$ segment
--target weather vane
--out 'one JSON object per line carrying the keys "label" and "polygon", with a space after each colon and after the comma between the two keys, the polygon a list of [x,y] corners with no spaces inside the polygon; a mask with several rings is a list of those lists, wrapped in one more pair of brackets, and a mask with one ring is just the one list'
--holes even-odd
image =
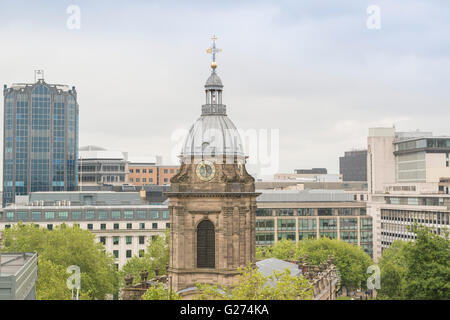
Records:
{"label": "weather vane", "polygon": [[216,58],[216,54],[222,51],[222,49],[220,49],[216,48],[215,42],[218,38],[214,35],[213,36],[211,39],[213,40],[212,46],[205,51],[209,54],[212,54],[212,60],[211,67],[214,71],[217,67]]}

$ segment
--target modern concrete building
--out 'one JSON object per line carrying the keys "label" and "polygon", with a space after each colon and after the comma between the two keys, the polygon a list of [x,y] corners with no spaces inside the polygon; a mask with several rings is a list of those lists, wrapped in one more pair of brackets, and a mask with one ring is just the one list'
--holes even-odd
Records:
{"label": "modern concrete building", "polygon": [[78,177],[77,171],[78,147],[78,112],[77,93],[75,89],[65,85],[47,84],[42,78],[32,84],[14,84],[8,88],[5,84],[3,92],[4,96],[3,185],[3,206],[14,202],[16,195],[23,195],[38,191],[70,191],[76,189]]}
{"label": "modern concrete building", "polygon": [[342,176],[342,181],[367,181],[367,150],[354,150],[345,152],[344,156],[339,158],[339,172]]}
{"label": "modern concrete building", "polygon": [[169,218],[169,212],[167,204],[155,205],[144,204],[138,192],[36,192],[27,196],[17,197],[16,203],[0,210],[0,230],[7,228],[20,221],[24,223],[33,223],[50,230],[60,224],[64,223],[71,226],[77,224],[80,228],[89,230],[93,233],[98,241],[104,244],[106,250],[115,256],[117,267],[122,267],[128,259],[135,255],[142,255],[149,241],[156,235],[164,235],[164,231],[170,227]]}
{"label": "modern concrete building", "polygon": [[368,172],[369,200],[367,204],[367,212],[374,220],[374,258],[377,262],[383,250],[396,240],[414,240],[414,235],[406,229],[416,223],[430,227],[436,234],[443,234],[443,230],[449,228],[448,224],[450,211],[448,190],[450,179],[449,155],[450,151],[450,137],[434,137],[431,132],[396,132],[394,128],[369,128],[367,164]]}
{"label": "modern concrete building", "polygon": [[103,185],[122,185],[127,183],[127,176],[128,172],[127,163],[127,153],[124,152],[107,150],[97,146],[86,146],[79,148],[78,173],[79,189],[83,191],[83,187]]}
{"label": "modern concrete building", "polygon": [[366,202],[355,201],[352,194],[344,191],[334,190],[318,190],[286,191],[258,190],[263,193],[257,199],[256,222],[256,245],[270,245],[282,239],[289,239],[297,242],[302,240],[311,238],[315,239],[324,236],[333,239],[340,239],[359,246],[368,254],[372,256],[372,218],[366,214]]}
{"label": "modern concrete building", "polygon": [[0,253],[0,300],[36,300],[36,283],[38,276],[38,257],[37,253]]}

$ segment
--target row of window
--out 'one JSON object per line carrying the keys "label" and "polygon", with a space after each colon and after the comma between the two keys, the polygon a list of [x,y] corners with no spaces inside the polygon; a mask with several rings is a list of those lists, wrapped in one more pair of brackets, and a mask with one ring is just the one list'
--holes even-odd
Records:
{"label": "row of window", "polygon": [[130,220],[141,220],[164,219],[166,220],[170,218],[169,210],[164,210],[160,211],[154,210],[122,210],[110,210],[112,211],[102,210],[97,211],[91,210],[84,211],[47,211],[43,212],[39,211],[12,211],[0,212],[0,220],[13,221],[28,221],[51,220],[69,220],[73,221],[86,220],[123,220],[121,219]]}
{"label": "row of window", "polygon": [[[100,229],[97,230],[110,230],[107,228],[107,224],[103,223],[101,224],[100,225]],[[144,223],[139,223],[139,230],[145,230],[146,228],[146,224]],[[113,230],[120,230],[120,224],[118,223],[114,223],[113,226]],[[127,223],[126,225],[126,229],[128,230],[133,229],[133,224],[131,223]],[[158,229],[158,223],[152,223],[152,228],[150,228],[154,230]],[[87,229],[92,231],[93,230],[94,230],[93,224],[87,224]],[[53,230],[53,224],[47,224],[47,229],[49,230]],[[5,228],[6,229],[12,228],[11,227],[11,225],[7,224],[6,223]],[[165,226],[166,228],[170,228],[170,223],[166,223]],[[80,227],[80,224],[74,224],[75,227],[75,225],[79,227]]]}
{"label": "row of window", "polygon": [[[295,230],[296,226],[296,219],[277,219],[277,229],[281,231],[286,230]],[[298,219],[298,230],[315,230],[317,221],[314,219]],[[256,222],[256,230],[274,230],[275,226],[275,221],[272,219],[263,220],[259,218]],[[357,229],[358,222],[357,218],[340,218],[340,229]],[[319,229],[337,229],[337,219],[319,219]],[[360,229],[365,230],[372,230],[372,219],[368,218],[360,219]]]}
{"label": "row of window", "polygon": [[256,209],[256,216],[311,216],[351,216],[366,215],[366,208],[311,208],[296,208],[298,209],[291,208],[281,209],[263,208],[265,209],[259,208],[261,209]]}
{"label": "row of window", "polygon": [[[168,174],[170,170],[170,174],[178,173],[179,171],[179,169],[163,169],[164,174]],[[141,173],[141,169],[129,169],[129,172],[132,173]],[[147,173],[147,169],[142,169],[142,173]],[[153,169],[148,169],[148,173],[153,173]]]}

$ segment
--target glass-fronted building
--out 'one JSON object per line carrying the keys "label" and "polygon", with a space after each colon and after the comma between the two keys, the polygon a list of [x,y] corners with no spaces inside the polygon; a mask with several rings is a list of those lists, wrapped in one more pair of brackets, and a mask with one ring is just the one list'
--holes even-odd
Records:
{"label": "glass-fronted building", "polygon": [[77,186],[78,120],[79,109],[75,87],[70,88],[65,85],[53,85],[45,83],[43,79],[33,84],[15,84],[10,87],[4,86],[4,135],[3,198],[2,205],[5,206],[14,202],[16,195],[26,195],[31,192],[42,191],[74,191]]}

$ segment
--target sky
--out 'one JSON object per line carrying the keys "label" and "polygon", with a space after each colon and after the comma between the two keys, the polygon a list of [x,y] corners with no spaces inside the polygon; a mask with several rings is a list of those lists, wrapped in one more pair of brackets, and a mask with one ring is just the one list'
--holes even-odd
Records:
{"label": "sky", "polygon": [[[161,154],[165,164],[175,164],[180,141],[172,138],[188,129],[200,115],[204,97],[204,84],[210,73],[210,57],[206,52],[213,34],[218,35],[217,46],[223,49],[217,56],[218,72],[224,85],[223,99],[229,116],[240,130],[257,132],[260,138],[268,131],[275,142],[271,151],[277,172],[291,172],[298,168],[327,167],[330,174],[339,172],[339,157],[349,150],[366,148],[368,127],[395,126],[399,131],[430,130],[436,135],[450,135],[450,89],[450,2],[445,0],[356,1],[352,0],[278,1],[88,1],[0,0],[0,84],[34,82],[34,69],[44,69],[46,82],[76,86],[80,108],[79,129],[79,146],[96,145],[133,154]],[[79,29],[68,28],[68,22],[73,22],[73,11],[67,12],[69,5],[77,5],[80,11]],[[368,8],[374,5],[379,9],[377,17]],[[264,162],[258,153],[253,164]]]}

